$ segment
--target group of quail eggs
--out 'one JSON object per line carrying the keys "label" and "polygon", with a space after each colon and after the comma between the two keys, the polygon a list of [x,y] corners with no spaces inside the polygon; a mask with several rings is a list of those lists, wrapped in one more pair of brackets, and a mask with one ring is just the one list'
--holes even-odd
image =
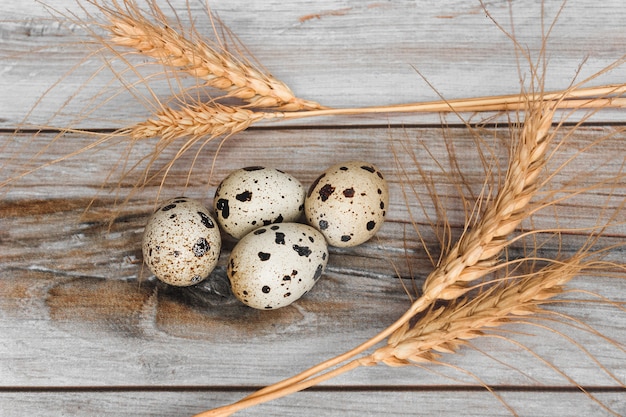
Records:
{"label": "group of quail eggs", "polygon": [[[150,218],[145,228],[142,246],[144,261],[150,270],[159,280],[174,286],[190,286],[205,280],[217,265],[221,249],[221,230],[238,240],[231,252],[227,265],[227,273],[234,296],[248,306],[264,310],[281,308],[292,303],[309,291],[322,275],[328,261],[328,245],[339,247],[356,246],[370,239],[380,228],[385,218],[389,198],[388,187],[383,175],[374,165],[360,161],[352,161],[330,166],[311,185],[307,192],[301,183],[291,175],[277,169],[262,167],[247,167],[232,172],[217,187],[213,201],[214,217],[202,203],[186,197],[174,198],[163,203]],[[304,217],[306,224],[298,222]]]}

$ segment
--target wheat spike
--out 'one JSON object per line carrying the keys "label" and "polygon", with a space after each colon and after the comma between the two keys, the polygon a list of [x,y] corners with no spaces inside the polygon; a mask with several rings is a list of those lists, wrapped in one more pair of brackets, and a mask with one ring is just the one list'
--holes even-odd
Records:
{"label": "wheat spike", "polygon": [[186,37],[173,28],[174,26],[154,2],[149,2],[154,23],[140,10],[134,0],[123,0],[124,8],[114,0],[110,8],[94,2],[106,16],[110,23],[101,25],[111,34],[111,42],[115,45],[131,48],[142,54],[153,58],[164,65],[178,69],[204,81],[207,85],[227,92],[227,96],[243,100],[253,107],[260,108],[272,108],[285,111],[311,110],[324,108],[317,103],[296,97],[286,84],[254,66],[245,58],[236,56],[228,51],[221,45],[203,37],[194,31],[193,36]]}
{"label": "wheat spike", "polygon": [[127,130],[130,137],[135,140],[160,136],[163,141],[169,142],[182,137],[190,137],[197,138],[206,136],[212,138],[236,133],[246,129],[252,124],[261,120],[275,117],[274,113],[255,112],[245,108],[228,106],[215,103],[210,104],[199,102],[198,103],[177,109],[165,107],[152,118],[134,125]]}
{"label": "wheat spike", "polygon": [[388,340],[388,345],[377,350],[364,360],[371,360],[373,364],[382,363],[392,366],[406,365],[411,363],[430,362],[440,357],[440,353],[453,353],[467,341],[484,335],[485,330],[514,321],[516,316],[526,316],[536,314],[541,311],[540,305],[562,292],[562,286],[579,273],[586,265],[581,254],[567,260],[553,263],[521,279],[509,279],[503,284],[495,285],[471,300],[466,297],[456,299],[447,305],[435,309],[422,316],[413,326],[406,326],[404,331],[398,332]]}

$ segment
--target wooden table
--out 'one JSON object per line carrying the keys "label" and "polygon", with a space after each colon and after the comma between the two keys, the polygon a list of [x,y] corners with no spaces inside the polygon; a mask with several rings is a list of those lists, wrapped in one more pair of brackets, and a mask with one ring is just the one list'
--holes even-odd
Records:
{"label": "wooden table", "polygon": [[[436,254],[437,242],[426,215],[437,215],[415,162],[435,184],[456,238],[461,232],[465,214],[449,154],[452,148],[470,192],[477,196],[485,176],[473,136],[478,132],[505,164],[509,128],[501,116],[470,130],[457,115],[422,114],[325,118],[261,125],[235,135],[223,144],[210,175],[218,140],[207,144],[197,155],[191,176],[186,176],[199,146],[186,153],[172,168],[161,190],[158,177],[139,191],[131,192],[141,176],[140,168],[121,178],[122,166],[130,167],[154,149],[156,140],[139,141],[130,150],[126,139],[115,140],[38,170],[3,187],[0,208],[0,414],[4,416],[186,416],[239,399],[251,391],[291,375],[367,340],[399,317],[411,303],[404,288],[418,288],[432,267],[411,220]],[[366,106],[516,93],[520,91],[520,72],[528,79],[528,65],[476,1],[383,1],[379,2],[319,1],[213,1],[212,9],[266,68],[300,96],[334,107]],[[388,220],[375,238],[360,247],[333,250],[325,276],[308,296],[288,308],[269,312],[248,309],[229,296],[224,267],[234,240],[225,238],[224,253],[214,276],[200,288],[174,289],[157,283],[142,266],[141,239],[143,228],[157,200],[184,194],[210,202],[217,183],[233,169],[253,165],[275,166],[291,173],[307,186],[327,165],[353,159],[371,161],[387,174],[392,192]],[[511,415],[507,405],[522,416],[611,415],[598,401],[617,414],[626,414],[626,281],[622,275],[585,274],[572,282],[570,287],[598,293],[615,303],[556,303],[553,310],[581,321],[507,325],[499,337],[480,338],[441,359],[447,364],[392,368],[382,365],[359,369],[307,391],[248,410],[240,415],[312,416],[453,415],[490,416]],[[83,41],[91,39],[84,27],[58,15],[85,16],[72,0],[49,0],[53,17],[35,1],[3,0],[0,9],[0,182],[90,145],[94,134],[37,130],[37,126],[70,127],[105,134],[148,117],[153,98],[141,83],[130,93]],[[581,80],[621,57],[626,43],[626,9],[621,1],[572,0],[562,10],[547,45],[546,91],[566,88],[577,73]],[[624,168],[624,110],[605,110],[577,129],[548,166],[551,170],[605,134],[613,137],[584,151],[551,181],[553,189],[573,181],[578,188],[609,180]],[[607,220],[624,201],[626,190],[623,178],[609,186],[595,188],[538,213],[524,228],[570,228],[559,240],[540,234],[542,257],[570,256],[586,242],[590,227]],[[514,30],[516,39],[536,58],[542,39],[541,2],[488,2],[487,10],[505,29]],[[598,247],[622,243],[626,233],[625,215],[618,212]],[[165,100],[179,89],[176,81],[152,80],[153,95]],[[212,34],[201,1],[188,5],[200,31]],[[625,82],[626,67],[620,67],[592,81],[593,85]],[[543,19],[547,31],[561,4],[545,1]],[[130,86],[137,78],[116,60],[111,66]],[[170,1],[183,22],[189,19],[185,0]],[[623,261],[624,246],[608,251],[607,260]],[[176,154],[172,147],[153,164],[159,169]],[[465,119],[478,124],[489,116],[463,114]],[[591,300],[591,294],[564,295]],[[510,255],[523,254],[519,244]],[[598,400],[590,399],[574,382]]]}

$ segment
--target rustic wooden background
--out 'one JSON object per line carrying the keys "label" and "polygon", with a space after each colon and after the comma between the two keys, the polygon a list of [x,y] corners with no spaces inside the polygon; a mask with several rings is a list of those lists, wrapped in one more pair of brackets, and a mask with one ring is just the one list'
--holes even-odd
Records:
{"label": "rustic wooden background", "polygon": [[[131,151],[123,140],[112,141],[16,180],[2,188],[0,206],[0,416],[186,416],[236,400],[250,391],[283,378],[359,344],[398,318],[411,302],[403,287],[419,287],[430,266],[411,221],[415,222],[430,247],[437,246],[425,215],[435,213],[414,161],[436,185],[457,236],[464,219],[463,205],[454,186],[449,154],[451,144],[470,191],[476,193],[485,178],[473,138],[478,131],[505,161],[507,126],[490,124],[477,130],[468,129],[457,116],[407,115],[313,120],[250,129],[226,141],[210,174],[217,143],[208,144],[200,153],[188,182],[187,173],[195,152],[187,154],[172,169],[159,196],[159,181],[153,181],[140,192],[130,193],[141,172],[137,170],[120,180],[120,163],[134,164],[153,149],[154,141],[137,142]],[[307,185],[328,165],[351,158],[372,161],[389,175],[392,198],[388,221],[375,239],[355,249],[333,249],[324,279],[299,303],[279,311],[261,312],[245,308],[229,297],[222,260],[213,277],[199,288],[176,290],[157,284],[142,267],[140,244],[143,227],[157,199],[184,194],[209,201],[216,185],[230,170],[249,165],[269,165],[285,169]],[[477,1],[214,1],[210,6],[266,68],[289,85],[299,96],[337,107],[375,105],[484,95],[517,93],[520,88],[519,64],[511,41],[498,30]],[[626,413],[626,279],[591,274],[575,280],[571,287],[599,293],[615,303],[557,304],[553,309],[583,322],[547,323],[567,336],[529,325],[509,326],[504,334],[517,342],[485,337],[443,360],[452,366],[361,369],[312,389],[240,414],[254,416],[510,415],[510,411],[480,383],[488,385],[514,410],[522,416],[612,415],[572,384],[572,380],[618,415]],[[129,95],[84,44],[91,37],[68,15],[85,16],[74,0],[46,0],[53,13],[34,1],[3,0],[0,4],[0,182],[89,145],[96,139],[93,134],[75,133],[58,137],[52,128],[35,134],[35,126],[76,127],[104,134],[147,117],[148,92],[141,84]],[[626,10],[622,1],[571,0],[562,11],[548,43],[547,90],[566,88],[578,71],[581,78],[592,74],[624,55]],[[596,139],[614,132],[614,136],[580,155],[548,185],[554,189],[573,180],[580,187],[609,180],[624,167],[624,111],[602,111],[574,133],[550,164],[552,170]],[[530,228],[582,228],[605,222],[625,200],[624,180],[586,192],[536,215]],[[541,44],[542,14],[546,29],[559,11],[560,2],[522,1],[486,1],[487,10],[536,57]],[[585,243],[587,232],[571,230],[560,241],[547,239],[539,252],[543,256],[572,253]],[[170,0],[183,21],[189,7],[200,29],[211,35],[201,1]],[[621,243],[626,236],[623,213],[617,215],[598,246]],[[626,81],[626,68],[619,68],[593,81],[594,85]],[[173,95],[167,82],[155,82],[150,86],[159,98]],[[608,252],[608,259],[623,261],[624,248]],[[168,150],[154,166],[160,168],[176,151]],[[234,242],[225,240],[224,260]],[[528,63],[521,62],[522,73],[528,77]],[[593,299],[589,293],[566,296]],[[463,115],[478,123],[483,116]],[[130,83],[132,74],[121,74]]]}

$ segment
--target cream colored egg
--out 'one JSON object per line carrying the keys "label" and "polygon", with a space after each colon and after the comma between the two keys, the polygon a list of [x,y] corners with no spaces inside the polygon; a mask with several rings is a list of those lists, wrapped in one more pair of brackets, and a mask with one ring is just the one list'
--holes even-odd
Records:
{"label": "cream colored egg", "polygon": [[233,295],[245,304],[253,308],[266,310],[284,307],[299,299],[312,288],[322,275],[328,260],[328,251],[325,239],[318,231],[308,225],[295,223],[281,223],[258,228],[241,239],[232,250],[228,264],[227,273],[231,283]]}
{"label": "cream colored egg", "polygon": [[383,175],[377,167],[369,163],[360,161],[350,161],[332,166],[326,170],[316,179],[309,189],[305,202],[305,214],[307,222],[321,232],[325,237],[330,245],[340,247],[356,246],[369,240],[380,228],[384,221],[389,203],[389,196],[388,185]]}
{"label": "cream colored egg", "polygon": [[144,261],[153,274],[160,280],[173,286],[187,286],[196,284],[207,278],[217,264],[221,248],[221,239],[218,227],[207,208],[197,201],[182,196],[163,203],[150,218],[145,228],[142,247]]}
{"label": "cream colored egg", "polygon": [[238,239],[255,229],[269,224],[298,221],[303,211],[305,190],[301,183],[294,177],[277,169],[262,167],[247,167],[235,171],[230,174],[221,182],[216,191],[213,204],[217,220],[222,229],[230,235]]}

